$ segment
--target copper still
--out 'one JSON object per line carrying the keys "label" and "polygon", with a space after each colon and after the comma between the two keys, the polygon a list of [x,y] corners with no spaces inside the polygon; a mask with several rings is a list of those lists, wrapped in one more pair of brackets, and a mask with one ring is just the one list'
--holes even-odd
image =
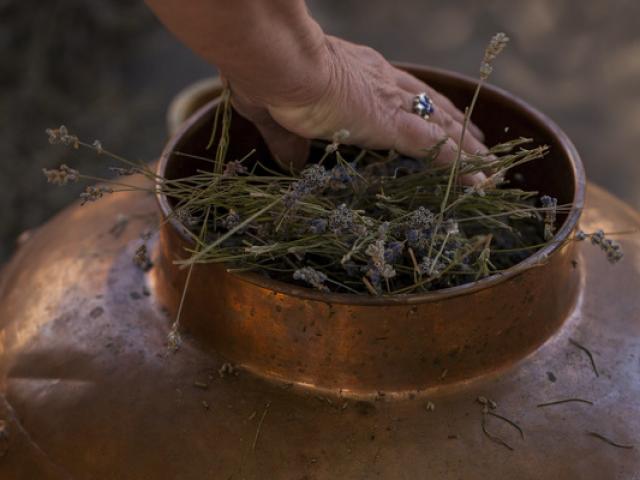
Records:
{"label": "copper still", "polygon": [[[493,143],[524,135],[552,148],[550,157],[520,169],[526,186],[558,197],[560,203],[573,203],[553,242],[504,274],[441,291],[390,298],[321,293],[252,274],[227,273],[222,266],[203,265],[195,267],[183,314],[183,344],[176,354],[167,349],[167,338],[187,274],[173,262],[184,257],[190,241],[178,222],[166,217],[172,208],[167,198],[136,192],[113,195],[87,206],[73,205],[34,232],[0,273],[0,479],[293,479],[635,479],[640,470],[640,237],[620,236],[626,259],[613,267],[591,244],[571,240],[579,222],[582,230],[628,231],[640,229],[639,213],[585,179],[579,156],[566,135],[547,117],[508,93],[489,85],[481,95],[475,119]],[[183,96],[170,110],[169,124],[174,126],[201,104],[170,140],[158,163],[158,174],[174,179],[198,168],[197,162],[186,162],[174,152],[203,155],[221,85],[211,81]],[[474,80],[439,69],[403,66],[463,106],[471,96]],[[251,124],[236,116],[230,133],[238,155],[255,146],[264,156],[265,146]],[[137,248],[146,241],[152,252],[153,268],[145,272],[131,261]],[[152,240],[141,239],[141,234],[157,223],[158,209],[164,222]]]}

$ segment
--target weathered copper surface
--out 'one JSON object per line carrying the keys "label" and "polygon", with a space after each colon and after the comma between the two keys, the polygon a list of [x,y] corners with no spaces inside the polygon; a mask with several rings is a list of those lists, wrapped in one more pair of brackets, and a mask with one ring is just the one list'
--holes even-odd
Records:
{"label": "weathered copper surface", "polygon": [[[133,252],[142,242],[140,234],[154,224],[157,210],[154,199],[145,193],[124,193],[84,207],[73,206],[33,233],[0,275],[0,421],[0,479],[345,479],[635,479],[640,469],[640,266],[640,236],[619,236],[627,257],[612,267],[597,249],[585,242],[555,253],[553,258],[571,254],[565,282],[547,293],[561,297],[577,277],[577,301],[560,327],[534,351],[484,357],[496,362],[477,371],[483,374],[448,384],[449,370],[442,383],[409,395],[404,386],[411,378],[398,387],[408,395],[377,395],[363,400],[333,392],[279,382],[240,369],[238,375],[219,376],[218,369],[229,360],[213,350],[212,338],[187,338],[179,352],[170,354],[165,346],[171,320],[163,311],[161,300],[167,298],[158,264],[147,274],[132,263]],[[585,230],[623,231],[640,228],[640,214],[597,187],[589,185],[581,226]],[[480,394],[497,402],[496,412],[517,422],[524,430],[524,439],[509,425],[495,417],[487,417],[487,431],[507,441],[513,452],[483,435],[481,406],[474,401]],[[537,409],[536,404],[570,397],[588,399],[595,404],[573,403]],[[110,232],[120,213],[129,215],[129,223],[120,235]],[[586,353],[569,343],[570,337],[592,351],[599,375],[595,375]],[[634,449],[616,448],[585,432],[596,432]],[[300,337],[311,353],[318,348],[316,336]],[[374,382],[372,378],[341,376],[336,381]],[[563,318],[547,321],[552,331]],[[415,322],[438,321],[416,315]],[[435,411],[426,410],[426,401],[434,402]],[[538,328],[524,323],[524,333]],[[522,301],[522,309],[536,309]],[[538,341],[523,344],[530,350]]]}
{"label": "weathered copper surface", "polygon": [[[7,421],[8,449],[0,460],[0,478],[5,479],[292,479],[378,478],[631,479],[640,469],[640,370],[639,359],[640,317],[640,240],[637,235],[620,237],[627,258],[614,267],[590,244],[580,244],[577,259],[584,273],[578,306],[562,329],[530,356],[498,373],[456,385],[430,389],[412,399],[357,402],[330,396],[321,398],[311,391],[269,382],[246,372],[220,379],[217,371],[227,359],[188,340],[177,354],[168,354],[165,343],[170,321],[161,311],[154,295],[144,296],[149,278],[130,261],[147,219],[134,217],[121,237],[115,238],[109,233],[118,213],[154,214],[154,200],[143,194],[122,194],[90,206],[70,208],[40,229],[5,269],[0,290],[0,419]],[[640,216],[622,203],[591,185],[581,227],[589,230],[599,227],[612,231],[640,228]],[[517,421],[525,431],[525,439],[497,419],[490,418],[490,432],[501,436],[516,450],[512,452],[492,442],[482,434],[480,406],[473,401],[481,394],[497,401],[497,412]],[[576,396],[596,402],[594,406],[576,403],[538,409],[537,403]],[[635,450],[618,449],[585,434],[590,429],[622,443],[636,444]],[[584,353],[568,343],[572,337],[592,350],[600,375],[596,378]],[[433,413],[424,409],[427,398],[436,405]],[[253,442],[268,403],[255,448]],[[194,385],[194,381],[209,384],[205,390]]]}

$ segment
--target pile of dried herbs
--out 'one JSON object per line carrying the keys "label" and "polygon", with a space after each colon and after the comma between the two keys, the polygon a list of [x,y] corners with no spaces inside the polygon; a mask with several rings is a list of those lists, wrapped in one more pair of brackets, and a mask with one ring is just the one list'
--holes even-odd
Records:
{"label": "pile of dried herbs", "polygon": [[[555,233],[557,213],[569,209],[571,205],[558,205],[555,198],[509,186],[508,171],[547,154],[546,146],[530,146],[530,140],[522,138],[494,146],[486,155],[469,155],[460,151],[454,165],[438,166],[439,144],[417,159],[341,146],[349,132],[338,132],[331,143],[323,145],[321,158],[298,173],[277,171],[252,157],[253,151],[240,159],[226,159],[232,111],[227,91],[216,113],[211,139],[219,138],[213,158],[196,157],[212,166],[186,178],[172,179],[160,178],[145,165],[134,163],[106,151],[98,141],[87,145],[63,128],[48,131],[50,142],[87,147],[126,164],[113,170],[120,175],[140,173],[155,181],[157,188],[174,203],[173,215],[191,232],[194,246],[184,264],[223,263],[229,271],[254,271],[282,281],[303,285],[325,292],[382,295],[418,293],[465,284],[508,269],[549,242]],[[488,48],[480,68],[480,81],[465,116],[464,132],[482,85],[491,71],[491,63],[507,40],[498,33]],[[105,194],[133,188],[125,182],[110,180],[110,187],[89,187],[83,195],[83,202],[97,200]],[[77,171],[65,166],[44,172],[52,183],[63,184],[83,177]],[[463,175],[482,171],[489,176],[484,183],[466,187],[457,180]],[[612,258],[622,256],[618,246],[613,245]],[[174,152],[188,161],[189,154]]]}
{"label": "pile of dried herbs", "polygon": [[175,201],[174,215],[195,233],[205,225],[203,238],[193,235],[197,245],[187,263],[224,263],[233,271],[258,271],[283,281],[294,281],[325,291],[380,294],[413,293],[463,284],[511,267],[545,244],[545,230],[553,232],[558,205],[542,206],[537,193],[509,187],[504,180],[507,170],[545,155],[545,147],[524,148],[528,141],[521,139],[491,148],[490,156],[467,157],[459,169],[460,174],[491,170],[495,172],[486,184],[466,187],[449,182],[451,166],[436,166],[437,146],[420,160],[390,155],[382,157],[371,152],[341,149],[335,139],[319,162],[308,166],[298,175],[278,172],[248,158],[223,163],[222,172],[202,171],[191,177],[161,184],[163,192]]}

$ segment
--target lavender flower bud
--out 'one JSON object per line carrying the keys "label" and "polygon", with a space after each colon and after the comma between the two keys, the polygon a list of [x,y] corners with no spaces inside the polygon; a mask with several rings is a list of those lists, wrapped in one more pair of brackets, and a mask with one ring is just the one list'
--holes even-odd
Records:
{"label": "lavender flower bud", "polygon": [[432,227],[434,219],[433,213],[428,209],[422,206],[410,214],[408,222],[409,227],[415,229],[427,229]]}
{"label": "lavender flower bud", "polygon": [[304,267],[295,271],[293,275],[293,279],[305,282],[315,288],[321,291],[326,292],[330,291],[328,287],[324,284],[329,278],[323,273],[318,271],[311,267]]}
{"label": "lavender flower bud", "polygon": [[230,161],[226,163],[222,176],[225,177],[232,177],[248,173],[248,169],[238,160],[233,160],[235,161]]}
{"label": "lavender flower bud", "polygon": [[402,255],[404,248],[404,242],[394,241],[389,243],[387,248],[385,250],[384,259],[386,263],[390,264],[394,264]]}
{"label": "lavender flower bud", "polygon": [[434,260],[428,257],[424,257],[418,267],[420,274],[425,275],[431,275],[438,276],[446,266],[441,262],[439,261],[434,264]]}
{"label": "lavender flower bud", "polygon": [[377,240],[369,245],[365,251],[365,252],[370,258],[370,265],[369,272],[373,272],[385,279],[395,278],[396,272],[391,265],[386,262],[386,252],[384,240]]}
{"label": "lavender flower bud", "polygon": [[65,185],[70,182],[74,183],[78,181],[80,175],[78,171],[67,166],[63,164],[57,169],[47,170],[49,169],[43,169],[43,172],[46,178],[48,183],[59,185]]}
{"label": "lavender flower bud", "polygon": [[502,52],[509,40],[506,34],[501,32],[494,35],[485,51],[483,61],[482,59],[480,70],[480,77],[484,80],[488,78],[492,72],[493,69],[492,64],[496,57]]}
{"label": "lavender flower bud", "polygon": [[68,146],[70,145],[77,149],[79,146],[79,141],[78,137],[74,135],[70,135],[67,129],[63,124],[59,128],[55,129],[46,129],[46,133],[48,136],[48,140],[50,144],[63,144]]}
{"label": "lavender flower bud", "polygon": [[288,208],[292,208],[300,200],[309,195],[322,191],[327,185],[330,180],[330,175],[323,166],[315,164],[304,169],[301,173],[301,179],[291,184],[291,190],[285,194],[283,203]]}
{"label": "lavender flower bud", "polygon": [[231,208],[228,213],[220,222],[222,226],[228,230],[234,229],[237,225],[241,223],[241,218],[238,212]]}
{"label": "lavender flower bud", "polygon": [[309,231],[314,234],[321,234],[325,232],[327,228],[327,224],[328,224],[327,220],[319,218],[315,218],[317,219],[312,219],[309,226]]}
{"label": "lavender flower bud", "polygon": [[328,220],[328,228],[335,234],[352,233],[355,229],[355,217],[354,212],[343,203],[337,207],[337,208],[330,212]]}
{"label": "lavender flower bud", "polygon": [[110,194],[114,192],[112,189],[105,187],[96,187],[90,186],[86,188],[84,192],[80,194],[81,202],[81,206],[83,206],[89,202],[94,202],[102,198],[106,194]]}

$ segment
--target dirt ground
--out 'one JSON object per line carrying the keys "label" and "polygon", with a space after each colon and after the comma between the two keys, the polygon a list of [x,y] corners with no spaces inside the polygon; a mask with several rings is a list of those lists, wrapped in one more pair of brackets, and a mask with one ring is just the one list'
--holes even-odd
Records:
{"label": "dirt ground", "polygon": [[[75,154],[48,145],[43,129],[63,123],[89,141],[97,137],[110,149],[136,159],[152,160],[160,151],[166,138],[164,113],[170,100],[182,87],[215,71],[170,37],[139,0],[61,0],[48,2],[0,0],[0,251],[0,261],[9,257],[18,233],[38,225],[76,197],[80,188],[57,189],[45,183],[40,170],[65,162],[88,173],[106,175],[101,159],[86,153]],[[391,59],[430,64],[474,74],[486,42],[495,31],[505,31],[514,39],[507,52],[499,59],[493,82],[521,96],[556,120],[576,143],[586,165],[589,178],[615,192],[636,207],[640,207],[640,165],[636,156],[640,150],[640,2],[629,0],[496,0],[481,2],[469,0],[397,0],[309,0],[310,8],[327,32],[373,46]]]}

